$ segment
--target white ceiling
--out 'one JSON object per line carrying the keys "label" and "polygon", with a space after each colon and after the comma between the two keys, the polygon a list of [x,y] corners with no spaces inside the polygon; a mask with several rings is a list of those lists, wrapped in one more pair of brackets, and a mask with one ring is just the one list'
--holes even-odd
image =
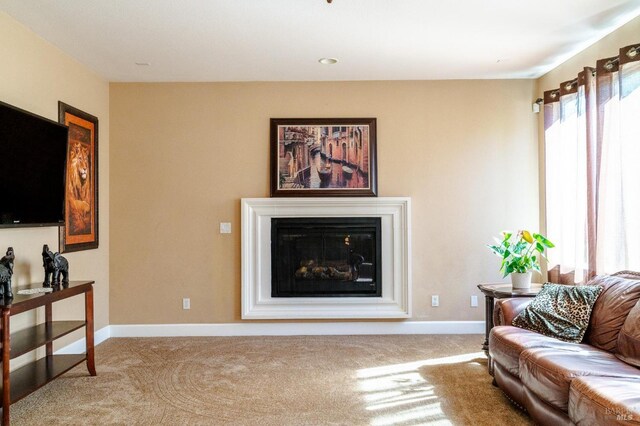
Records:
{"label": "white ceiling", "polygon": [[[640,0],[335,0],[330,4],[322,0],[0,0],[0,9],[111,81],[276,81],[464,79],[487,78],[535,78],[544,73],[640,14]],[[340,63],[328,66],[317,63],[320,57],[337,57]],[[138,66],[135,62],[149,62],[150,66]]]}

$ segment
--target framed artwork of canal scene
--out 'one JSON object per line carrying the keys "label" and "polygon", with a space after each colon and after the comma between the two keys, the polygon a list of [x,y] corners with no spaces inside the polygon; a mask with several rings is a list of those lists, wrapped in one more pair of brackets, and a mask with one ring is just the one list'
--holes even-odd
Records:
{"label": "framed artwork of canal scene", "polygon": [[377,196],[376,153],[376,118],[346,118],[326,119],[271,119],[271,197],[316,196]]}

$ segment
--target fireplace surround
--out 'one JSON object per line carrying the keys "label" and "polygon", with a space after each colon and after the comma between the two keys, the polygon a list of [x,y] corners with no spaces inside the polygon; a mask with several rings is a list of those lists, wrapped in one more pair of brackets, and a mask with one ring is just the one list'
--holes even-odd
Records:
{"label": "fireplace surround", "polygon": [[[254,198],[241,200],[242,230],[242,319],[298,319],[308,318],[327,319],[346,318],[409,318],[411,314],[411,255],[410,232],[410,199],[405,197],[346,197],[342,198]],[[334,294],[330,295],[322,288],[319,294],[278,295],[273,288],[273,269],[278,260],[273,258],[272,233],[274,224],[287,223],[290,231],[303,225],[308,230],[314,229],[315,245],[323,245],[318,241],[329,241],[330,250],[310,255],[296,246],[294,260],[297,264],[295,270],[291,264],[286,275],[298,275],[299,284],[310,284],[306,279],[323,288],[326,283],[315,277],[338,278],[333,285],[352,284],[355,278],[357,283],[352,293]],[[362,222],[364,227],[360,231],[339,235],[345,226],[345,218],[353,223]],[[379,287],[374,293],[361,291],[364,283],[368,286],[373,277]],[[371,245],[379,243],[376,262],[373,257]],[[376,238],[372,239],[370,232],[377,228]],[[291,231],[292,236],[302,235]],[[340,239],[342,247],[337,245]]]}

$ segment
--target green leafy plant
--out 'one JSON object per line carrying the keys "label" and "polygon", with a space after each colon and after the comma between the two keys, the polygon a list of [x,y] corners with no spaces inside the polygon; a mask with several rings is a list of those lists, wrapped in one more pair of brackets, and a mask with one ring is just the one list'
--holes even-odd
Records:
{"label": "green leafy plant", "polygon": [[554,244],[542,235],[535,233],[531,234],[528,230],[521,230],[514,235],[513,233],[506,231],[502,233],[503,239],[495,238],[497,245],[488,245],[492,252],[502,259],[500,270],[504,278],[512,272],[525,273],[532,269],[540,271],[539,261],[541,257],[546,259],[545,250],[549,248],[553,248]]}

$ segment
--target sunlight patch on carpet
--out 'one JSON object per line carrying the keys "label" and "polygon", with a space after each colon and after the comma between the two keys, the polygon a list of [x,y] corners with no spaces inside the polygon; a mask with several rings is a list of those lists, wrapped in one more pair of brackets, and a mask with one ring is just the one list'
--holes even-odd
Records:
{"label": "sunlight patch on carpet", "polygon": [[435,387],[425,379],[421,371],[425,367],[430,367],[464,363],[481,365],[476,361],[485,357],[483,351],[458,355],[422,360],[408,363],[394,364],[357,370],[358,387],[366,406],[366,410],[372,412],[380,411],[381,415],[371,420],[371,425],[380,426],[419,421],[431,425],[448,425],[452,424],[443,411],[438,396],[435,392]]}
{"label": "sunlight patch on carpet", "polygon": [[421,421],[421,423],[432,425],[453,425],[452,422],[445,418],[438,402],[401,411],[391,414],[380,416],[373,419],[370,424],[373,426],[384,426],[401,424],[407,422]]}

